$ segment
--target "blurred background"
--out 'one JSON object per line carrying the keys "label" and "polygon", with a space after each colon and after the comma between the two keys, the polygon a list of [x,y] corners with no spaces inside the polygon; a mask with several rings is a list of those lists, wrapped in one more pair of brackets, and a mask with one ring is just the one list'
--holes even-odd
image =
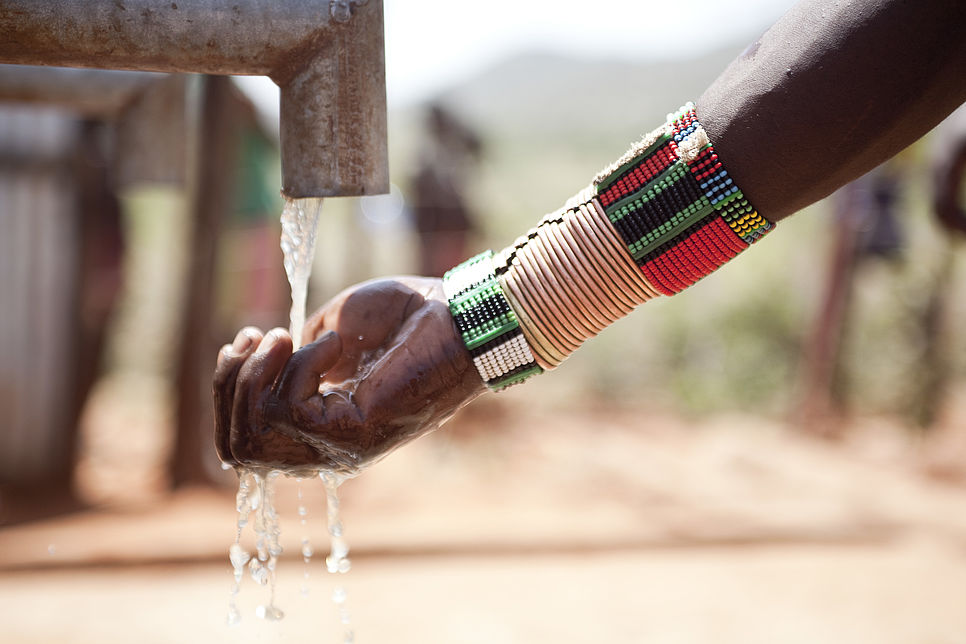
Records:
{"label": "blurred background", "polygon": [[[652,301],[590,342],[553,373],[471,405],[442,429],[406,447],[342,487],[344,520],[355,569],[344,579],[357,642],[966,642],[966,332],[966,267],[962,258],[964,119],[960,113],[890,162],[782,224],[765,241],[680,296]],[[279,566],[279,604],[289,615],[276,625],[253,615],[268,591],[246,578],[241,590],[242,626],[226,627],[236,475],[222,470],[211,447],[210,377],[217,351],[242,325],[287,326],[289,294],[281,259],[277,96],[267,79],[160,75],[68,110],[37,104],[0,103],[0,483],[0,596],[6,642],[336,641],[342,634],[321,555],[303,568],[296,498],[305,498],[314,548],[324,552],[324,495],[318,481],[279,480],[277,497],[286,551]],[[324,202],[309,296],[310,311],[351,283],[386,274],[439,272],[482,249],[503,247],[568,198],[668,113],[699,95],[723,68],[793,3],[789,0],[694,0],[685,31],[670,3],[495,1],[470,6],[439,0],[385,1],[391,195]]]}

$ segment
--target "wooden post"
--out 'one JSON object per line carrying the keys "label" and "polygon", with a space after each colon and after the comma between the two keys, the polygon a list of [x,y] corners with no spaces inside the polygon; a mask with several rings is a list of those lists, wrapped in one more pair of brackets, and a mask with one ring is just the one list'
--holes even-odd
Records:
{"label": "wooden post", "polygon": [[213,372],[219,343],[212,331],[217,244],[222,226],[232,208],[233,169],[235,164],[238,119],[233,105],[231,79],[221,76],[203,76],[201,81],[199,118],[194,132],[189,127],[189,154],[194,160],[188,167],[188,184],[191,231],[177,374],[176,438],[170,468],[172,486],[212,482],[208,467],[215,462],[211,436],[213,425],[211,405],[210,376]]}

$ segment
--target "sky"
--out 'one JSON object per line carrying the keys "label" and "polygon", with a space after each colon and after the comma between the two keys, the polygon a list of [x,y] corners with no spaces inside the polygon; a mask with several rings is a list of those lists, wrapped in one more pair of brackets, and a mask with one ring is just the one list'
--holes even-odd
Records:
{"label": "sky", "polygon": [[[696,55],[742,37],[753,38],[780,17],[796,0],[563,0],[384,0],[387,90],[390,109],[420,102],[467,76],[521,52],[544,51],[599,58],[612,57],[635,60]],[[270,120],[278,114],[277,88],[268,79],[257,77],[240,80],[242,85]]]}
{"label": "sky", "polygon": [[634,59],[683,56],[733,42],[737,38],[760,33],[792,6],[796,0],[577,0],[488,0],[473,2],[454,0],[384,0],[386,43],[387,88],[390,105],[416,102],[468,75],[519,52],[539,50],[586,56]]}

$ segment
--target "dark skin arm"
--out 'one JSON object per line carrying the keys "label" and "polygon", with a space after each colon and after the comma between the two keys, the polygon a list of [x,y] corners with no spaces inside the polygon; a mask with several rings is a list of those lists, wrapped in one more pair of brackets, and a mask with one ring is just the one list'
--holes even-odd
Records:
{"label": "dark skin arm", "polygon": [[[966,4],[960,0],[804,0],[727,68],[698,101],[697,113],[730,174],[763,216],[776,221],[827,195],[908,146],[966,99]],[[223,347],[215,375],[216,443],[221,459],[234,465],[265,466],[291,471],[325,468],[354,472],[411,439],[433,429],[485,389],[449,315],[439,280],[424,278],[395,278],[354,286],[321,308],[309,321],[303,339],[310,344],[293,355],[291,341],[282,329],[264,336],[256,329],[242,330],[234,345]]]}
{"label": "dark skin arm", "polygon": [[731,176],[762,215],[775,222],[819,200],[898,153],[930,130],[966,99],[966,4],[960,0],[805,0],[794,7],[729,66],[702,95],[696,105],[697,114]]}

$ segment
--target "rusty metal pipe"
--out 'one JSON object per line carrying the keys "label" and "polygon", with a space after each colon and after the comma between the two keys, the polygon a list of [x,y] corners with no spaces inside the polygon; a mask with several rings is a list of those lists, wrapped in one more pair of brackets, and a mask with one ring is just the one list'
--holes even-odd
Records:
{"label": "rusty metal pipe", "polygon": [[60,106],[74,110],[86,116],[107,117],[116,114],[135,96],[153,82],[165,77],[166,75],[144,72],[66,69],[62,68],[9,65],[0,65],[0,100]]}
{"label": "rusty metal pipe", "polygon": [[280,126],[283,192],[292,198],[371,194],[388,191],[385,79],[382,0],[175,0],[161,3],[154,0],[3,0],[0,4],[0,62],[7,63],[147,71],[269,76],[281,87]]}

